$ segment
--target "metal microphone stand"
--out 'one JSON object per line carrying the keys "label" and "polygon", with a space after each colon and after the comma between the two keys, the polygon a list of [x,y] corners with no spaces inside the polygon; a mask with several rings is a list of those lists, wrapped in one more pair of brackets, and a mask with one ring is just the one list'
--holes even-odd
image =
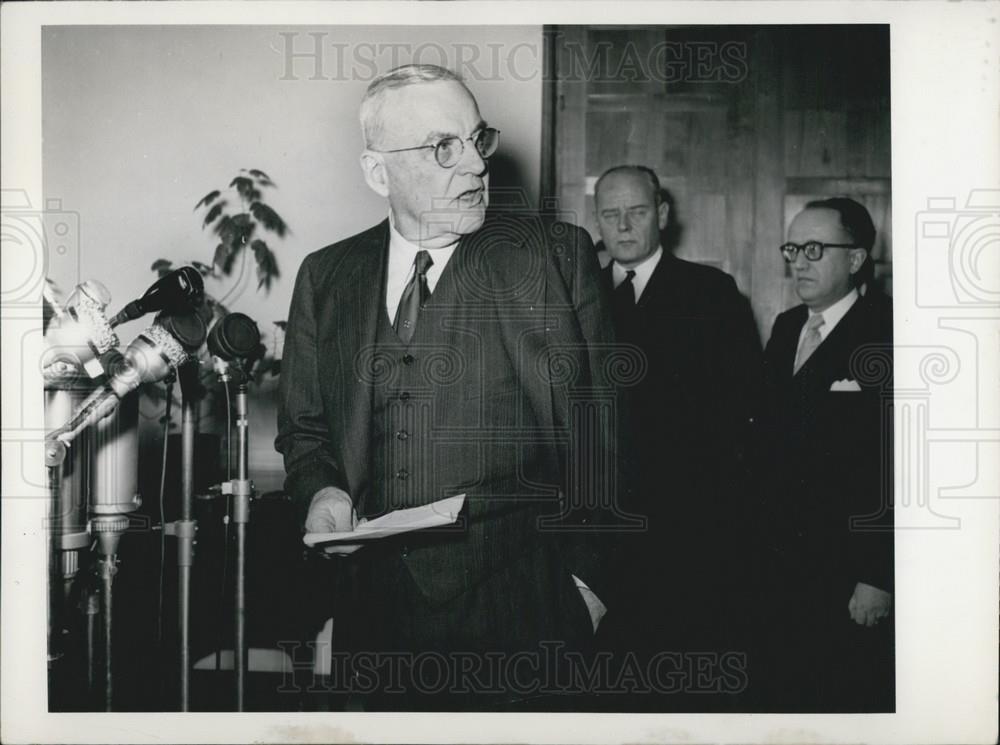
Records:
{"label": "metal microphone stand", "polygon": [[191,573],[194,560],[194,549],[197,524],[192,518],[194,493],[194,447],[196,428],[196,399],[194,387],[197,383],[198,364],[196,359],[179,367],[177,371],[182,393],[181,503],[181,515],[179,519],[164,526],[165,534],[177,537],[179,653],[180,681],[180,711],[189,711],[190,697],[190,617]]}
{"label": "metal microphone stand", "polygon": [[239,362],[226,363],[216,358],[220,382],[228,386],[231,380],[236,383],[235,401],[237,438],[237,470],[235,479],[223,484],[223,493],[233,495],[233,520],[235,524],[237,545],[235,577],[234,660],[236,694],[236,711],[244,711],[245,674],[247,666],[247,647],[245,633],[246,607],[246,550],[247,528],[250,516],[250,502],[253,491],[253,485],[249,478],[248,405],[248,388],[246,375]]}

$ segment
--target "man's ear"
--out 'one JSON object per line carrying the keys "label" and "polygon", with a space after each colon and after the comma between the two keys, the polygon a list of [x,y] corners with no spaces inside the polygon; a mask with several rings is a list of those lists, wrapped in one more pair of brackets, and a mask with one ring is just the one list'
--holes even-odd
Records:
{"label": "man's ear", "polygon": [[850,249],[850,272],[852,275],[859,271],[868,256],[868,252],[864,249]]}
{"label": "man's ear", "polygon": [[384,161],[379,154],[366,150],[360,155],[360,161],[365,180],[369,187],[378,194],[383,197],[388,197],[389,192],[388,177]]}
{"label": "man's ear", "polygon": [[666,201],[661,201],[657,208],[657,213],[658,227],[660,231],[664,231],[668,223],[669,213],[669,206]]}

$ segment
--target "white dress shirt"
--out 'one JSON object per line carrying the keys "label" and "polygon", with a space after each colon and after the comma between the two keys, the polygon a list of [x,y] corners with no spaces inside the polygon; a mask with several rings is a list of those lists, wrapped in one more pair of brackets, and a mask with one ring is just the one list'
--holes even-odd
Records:
{"label": "white dress shirt", "polygon": [[428,250],[433,262],[426,275],[429,289],[432,293],[447,264],[458,245],[457,241],[449,246],[425,249],[403,237],[395,228],[390,213],[390,237],[387,273],[386,307],[390,321],[394,320],[403,292],[414,272],[414,261],[418,250]]}
{"label": "white dress shirt", "polygon": [[[638,302],[652,274],[662,257],[663,253],[662,246],[658,246],[656,250],[639,264],[630,269],[635,272],[632,282],[635,295],[635,301]],[[628,269],[617,262],[612,261],[612,279],[615,289],[625,280]]]}

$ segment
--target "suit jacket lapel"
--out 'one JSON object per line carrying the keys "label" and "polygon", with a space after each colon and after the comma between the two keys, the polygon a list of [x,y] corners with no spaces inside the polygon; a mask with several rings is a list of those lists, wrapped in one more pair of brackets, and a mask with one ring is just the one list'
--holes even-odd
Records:
{"label": "suit jacket lapel", "polygon": [[670,265],[675,260],[673,255],[664,250],[658,263],[649,278],[637,303],[637,308],[644,308],[654,303],[665,306],[670,305],[676,295],[669,286],[673,275]]}

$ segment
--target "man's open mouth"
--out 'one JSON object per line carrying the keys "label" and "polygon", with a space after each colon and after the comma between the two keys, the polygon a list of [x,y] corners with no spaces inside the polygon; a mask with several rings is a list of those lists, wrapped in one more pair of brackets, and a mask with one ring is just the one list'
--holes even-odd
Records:
{"label": "man's open mouth", "polygon": [[481,203],[483,200],[484,189],[480,187],[481,188],[471,189],[461,193],[457,198],[460,203],[467,206],[475,206]]}

